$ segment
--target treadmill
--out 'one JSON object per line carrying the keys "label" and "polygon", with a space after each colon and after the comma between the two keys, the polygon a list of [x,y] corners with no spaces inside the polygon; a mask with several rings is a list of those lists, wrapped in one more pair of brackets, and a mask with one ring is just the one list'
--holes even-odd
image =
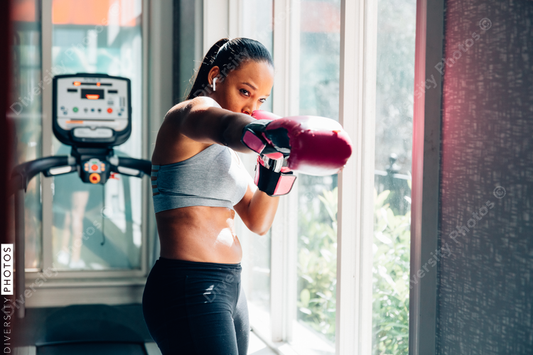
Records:
{"label": "treadmill", "polygon": [[[15,200],[15,230],[14,259],[15,273],[14,292],[15,300],[25,300],[25,275],[24,194],[31,179],[40,173],[47,177],[76,173],[83,182],[89,184],[105,184],[115,173],[140,178],[151,173],[151,161],[116,156],[112,148],[128,141],[132,128],[131,83],[127,78],[91,73],[80,73],[70,75],[60,75],[53,78],[53,133],[60,142],[71,147],[70,155],[46,157],[26,162],[15,167],[12,174],[10,188]],[[81,354],[147,355],[162,354],[151,337],[145,325],[140,304],[111,306],[103,304],[75,305],[47,308],[25,308],[25,302],[19,302],[19,307],[11,308],[16,340],[14,354],[36,355]]]}

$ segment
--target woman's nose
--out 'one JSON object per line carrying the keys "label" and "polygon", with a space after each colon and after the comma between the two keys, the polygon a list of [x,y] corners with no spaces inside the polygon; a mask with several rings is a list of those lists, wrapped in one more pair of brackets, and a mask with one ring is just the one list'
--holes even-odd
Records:
{"label": "woman's nose", "polygon": [[253,112],[259,108],[259,106],[257,103],[251,102],[250,102],[242,109],[242,113],[249,115],[252,115]]}

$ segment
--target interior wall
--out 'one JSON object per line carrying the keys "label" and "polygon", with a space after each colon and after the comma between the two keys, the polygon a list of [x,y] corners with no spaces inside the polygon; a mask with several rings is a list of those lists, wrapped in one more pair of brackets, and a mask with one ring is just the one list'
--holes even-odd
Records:
{"label": "interior wall", "polygon": [[192,86],[192,80],[203,58],[203,1],[174,0],[173,26],[174,30],[173,55],[174,59],[173,76],[173,104],[176,104],[184,100]]}
{"label": "interior wall", "polygon": [[[434,75],[444,75],[441,180],[440,246],[434,254],[439,261],[437,340],[437,354],[531,354],[533,347],[533,227],[532,213],[533,179],[533,1],[463,0],[448,0],[446,6],[445,43],[445,56],[440,63],[435,63]],[[429,259],[426,268],[433,264]]]}

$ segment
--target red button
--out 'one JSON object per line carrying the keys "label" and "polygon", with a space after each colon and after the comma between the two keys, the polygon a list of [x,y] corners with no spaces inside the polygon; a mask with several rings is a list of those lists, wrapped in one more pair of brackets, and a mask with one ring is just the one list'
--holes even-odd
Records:
{"label": "red button", "polygon": [[95,184],[99,182],[101,179],[100,175],[96,173],[92,173],[89,178],[91,183]]}
{"label": "red button", "polygon": [[107,111],[108,113],[112,113],[113,111],[113,109],[112,108],[108,108]]}
{"label": "red button", "polygon": [[91,167],[92,170],[94,171],[98,170],[98,166],[95,164],[94,163]]}

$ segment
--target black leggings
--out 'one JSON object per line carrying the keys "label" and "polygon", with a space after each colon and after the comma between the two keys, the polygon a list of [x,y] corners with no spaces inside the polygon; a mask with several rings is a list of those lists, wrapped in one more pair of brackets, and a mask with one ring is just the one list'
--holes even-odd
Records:
{"label": "black leggings", "polygon": [[247,355],[249,328],[248,312],[245,296],[241,287],[241,264],[225,264],[197,262],[159,258],[153,267],[147,280],[143,296],[143,314],[150,333],[164,355],[172,354]]}

